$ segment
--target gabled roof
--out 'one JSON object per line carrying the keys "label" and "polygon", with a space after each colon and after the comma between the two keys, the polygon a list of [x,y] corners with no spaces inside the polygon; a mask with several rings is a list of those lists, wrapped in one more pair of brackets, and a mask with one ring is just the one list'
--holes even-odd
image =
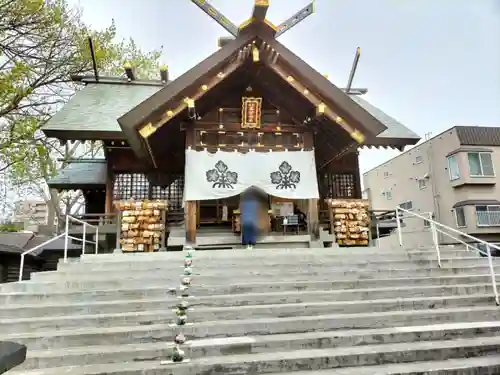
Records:
{"label": "gabled roof", "polygon": [[71,189],[78,185],[78,189],[90,189],[104,187],[107,179],[107,160],[90,159],[73,160],[64,168],[58,171],[57,175],[48,181],[47,184],[50,188],[57,189]]}
{"label": "gabled roof", "polygon": [[224,65],[228,63],[240,49],[252,41],[254,35],[246,35],[229,43],[189,70],[157,92],[153,95],[137,105],[129,111],[121,116],[118,121],[125,133],[130,129],[136,128],[141,125],[145,125],[150,118],[167,108],[169,101],[173,99],[183,99],[185,90],[194,85],[202,86],[204,77],[216,75]]}
{"label": "gabled roof", "polygon": [[[336,122],[362,144],[361,138],[374,137],[386,130],[386,126],[349,98],[344,92],[274,39],[272,35],[261,33],[260,29],[256,27],[243,34],[239,34],[237,38],[226,45],[196,66],[118,119],[121,126],[133,149],[139,154],[146,154],[145,149],[150,147],[147,138],[155,132],[167,121],[171,120],[186,107],[183,103],[184,98],[202,97],[207,91],[208,82],[221,73],[221,69],[235,59],[241,62],[241,55],[246,61],[253,48],[258,49],[269,56],[269,52],[273,53],[275,58],[263,58],[259,60],[262,65],[272,69],[284,80],[290,79],[300,81],[300,93],[315,106],[326,105],[330,121]],[[143,137],[139,136],[138,131],[140,127]],[[297,85],[292,84],[297,91]],[[204,93],[200,87],[204,87]]]}
{"label": "gabled roof", "polygon": [[327,106],[333,107],[338,114],[343,118],[350,120],[354,123],[368,136],[376,136],[386,130],[385,125],[371,115],[364,109],[351,100],[347,94],[291,51],[275,39],[270,39],[265,42],[280,55],[278,61],[281,65],[285,65],[288,72],[297,77],[310,91],[314,91],[319,94]]}
{"label": "gabled roof", "polygon": [[[140,97],[146,99],[163,88],[164,84],[148,85],[134,84],[124,81],[119,85],[127,87],[123,89],[115,87],[119,84],[101,82],[97,83],[90,83],[84,88],[75,94],[73,98],[58,112],[68,121],[62,122],[53,122],[54,116],[46,125],[51,125],[49,129],[43,128],[50,136],[59,138],[61,133],[70,135],[69,139],[91,139],[105,139],[112,133],[114,139],[124,139],[124,135],[116,119],[123,115],[129,110],[131,106],[116,105],[116,98],[112,96],[119,93],[122,103],[132,103]],[[355,102],[388,128],[376,137],[367,139],[364,145],[385,145],[389,146],[396,145],[399,138],[406,141],[405,145],[414,145],[420,138],[417,134],[379,108],[373,105],[358,95],[348,95],[349,99]],[[108,108],[108,113],[113,112],[114,120],[111,114],[107,117],[100,118],[91,114],[87,109],[92,107],[95,102],[94,96],[100,97],[99,104],[101,108]],[[79,167],[74,166],[71,168],[101,168],[96,165],[83,165]],[[81,133],[85,129],[91,132],[92,138],[85,137]],[[74,99],[79,101],[79,110],[74,110],[77,105],[69,105]]]}

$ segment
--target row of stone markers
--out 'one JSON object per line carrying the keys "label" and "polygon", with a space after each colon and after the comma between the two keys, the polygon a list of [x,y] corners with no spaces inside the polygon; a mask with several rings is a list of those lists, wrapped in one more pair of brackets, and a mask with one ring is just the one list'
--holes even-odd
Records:
{"label": "row of stone markers", "polygon": [[[177,330],[174,339],[174,346],[171,355],[171,362],[178,363],[186,360],[184,350],[182,350],[181,346],[186,343],[186,338],[183,332],[183,328],[187,323],[187,314],[189,306],[187,299],[190,295],[191,277],[193,272],[192,270],[194,249],[188,246],[184,251],[184,269],[181,278],[181,283],[178,296],[179,300],[176,306],[175,312],[176,316],[175,322],[171,325]],[[174,288],[170,290],[173,295],[177,295],[177,290]],[[165,364],[170,363],[170,361],[166,361]]]}

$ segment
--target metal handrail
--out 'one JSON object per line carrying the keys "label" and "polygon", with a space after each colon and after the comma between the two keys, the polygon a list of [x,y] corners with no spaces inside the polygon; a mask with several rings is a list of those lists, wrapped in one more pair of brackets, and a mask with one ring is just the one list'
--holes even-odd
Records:
{"label": "metal handrail", "polygon": [[[85,254],[86,243],[95,244],[95,254],[99,253],[98,252],[98,242],[99,230],[98,226],[95,226],[86,222],[75,218],[69,215],[66,215],[65,232],[40,244],[31,249],[25,251],[21,254],[19,274],[19,281],[23,281],[23,275],[25,259],[25,256],[32,253],[41,248],[61,238],[65,237],[64,254],[64,262],[67,263],[68,251],[69,239],[82,242],[82,254]],[[78,238],[70,235],[69,232],[69,225],[70,221],[79,223],[83,225],[83,233],[82,238]],[[93,241],[86,239],[87,231],[86,232],[87,227],[95,228],[95,241]]]}
{"label": "metal handrail", "polygon": [[482,254],[487,256],[488,260],[493,291],[496,304],[500,307],[500,299],[497,288],[496,280],[496,276],[493,263],[493,258],[491,254],[491,247],[500,251],[500,247],[494,244],[485,241],[453,228],[447,226],[432,219],[432,213],[427,217],[418,214],[407,210],[400,207],[396,207],[397,226],[399,243],[402,248],[403,243],[401,225],[399,218],[399,211],[403,212],[411,216],[417,217],[430,223],[434,247],[437,255],[438,265],[441,269],[441,256],[438,238],[438,232],[455,239],[455,238],[445,231],[448,231],[470,239],[481,244],[485,245],[486,251],[485,252],[470,245],[466,244],[469,247],[473,247]]}

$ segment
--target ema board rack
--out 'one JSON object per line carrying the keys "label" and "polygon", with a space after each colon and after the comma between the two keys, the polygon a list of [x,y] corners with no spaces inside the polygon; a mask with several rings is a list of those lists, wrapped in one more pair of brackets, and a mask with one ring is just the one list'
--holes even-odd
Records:
{"label": "ema board rack", "polygon": [[166,201],[134,200],[123,200],[114,202],[115,206],[120,211],[120,247],[123,252],[149,252],[158,251],[164,246],[165,232],[166,213],[168,205]]}
{"label": "ema board rack", "polygon": [[369,242],[370,223],[369,206],[369,201],[361,199],[331,199],[326,202],[328,202],[331,225],[338,245],[343,246],[368,246]]}

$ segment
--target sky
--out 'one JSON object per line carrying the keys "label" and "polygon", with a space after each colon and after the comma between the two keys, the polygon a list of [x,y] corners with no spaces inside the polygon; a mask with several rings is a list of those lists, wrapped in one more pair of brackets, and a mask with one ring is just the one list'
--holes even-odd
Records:
{"label": "sky", "polygon": [[[437,134],[455,125],[500,126],[500,0],[316,0],[316,13],[280,37],[280,41],[320,72],[328,75],[331,82],[343,88],[346,84],[356,48],[361,47],[361,56],[353,86],[369,88],[369,93],[363,97],[423,137],[427,133]],[[163,46],[162,63],[168,64],[171,75],[175,78],[217,50],[217,37],[228,35],[225,30],[188,0],[69,0],[82,8],[84,21],[95,28],[103,28],[115,20],[119,37],[124,38],[132,37],[142,49],[151,50]],[[250,16],[254,0],[211,0],[212,4],[234,23],[239,24]],[[277,25],[310,2],[309,0],[271,0],[267,18]],[[397,155],[398,151],[378,150],[363,150],[360,154],[360,167],[362,172],[372,168]]]}

